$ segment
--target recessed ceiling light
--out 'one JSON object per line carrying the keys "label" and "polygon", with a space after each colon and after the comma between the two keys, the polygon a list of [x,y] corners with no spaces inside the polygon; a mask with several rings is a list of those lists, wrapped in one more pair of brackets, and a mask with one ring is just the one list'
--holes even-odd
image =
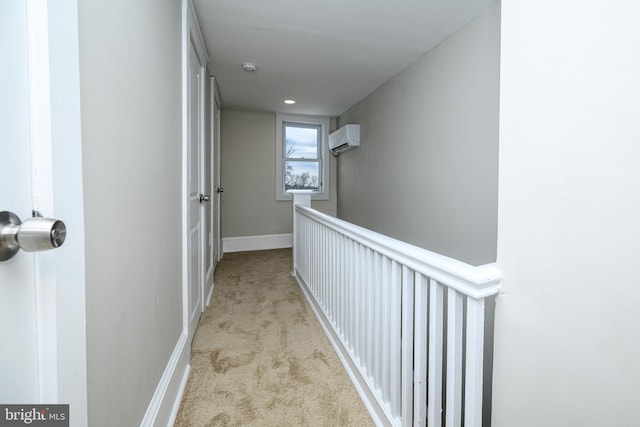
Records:
{"label": "recessed ceiling light", "polygon": [[285,102],[283,103],[290,105],[295,104],[296,102],[295,100],[291,99],[287,99],[283,101]]}
{"label": "recessed ceiling light", "polygon": [[256,71],[256,65],[253,63],[243,63],[242,66],[243,69],[248,72],[252,72]]}

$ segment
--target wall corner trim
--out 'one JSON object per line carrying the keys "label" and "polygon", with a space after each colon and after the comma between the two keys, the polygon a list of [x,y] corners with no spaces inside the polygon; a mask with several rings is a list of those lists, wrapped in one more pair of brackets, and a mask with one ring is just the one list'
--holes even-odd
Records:
{"label": "wall corner trim", "polygon": [[232,237],[222,238],[223,249],[223,253],[246,251],[267,250],[271,249],[288,248],[292,247],[293,236],[292,233],[286,233],[282,234],[264,235],[250,236]]}
{"label": "wall corner trim", "polygon": [[180,336],[166,366],[164,371],[140,425],[144,427],[161,426],[172,426],[175,421],[190,371],[189,358],[190,360],[190,349],[187,343],[187,335],[184,331]]}

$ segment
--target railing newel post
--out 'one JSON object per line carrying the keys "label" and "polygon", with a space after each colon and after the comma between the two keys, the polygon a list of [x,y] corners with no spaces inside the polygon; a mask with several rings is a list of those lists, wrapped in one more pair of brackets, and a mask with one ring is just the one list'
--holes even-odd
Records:
{"label": "railing newel post", "polygon": [[292,275],[295,276],[297,267],[297,260],[300,248],[299,247],[300,241],[299,243],[300,232],[298,229],[298,222],[296,210],[296,205],[311,207],[311,193],[304,191],[288,191],[292,194],[293,222],[292,253],[293,251],[292,270]]}

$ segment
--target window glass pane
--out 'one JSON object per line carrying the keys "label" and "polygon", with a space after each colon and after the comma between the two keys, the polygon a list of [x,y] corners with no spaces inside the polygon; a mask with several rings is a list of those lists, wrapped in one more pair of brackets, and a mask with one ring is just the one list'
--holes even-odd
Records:
{"label": "window glass pane", "polygon": [[287,158],[312,159],[318,159],[318,142],[320,130],[320,126],[310,126],[298,125],[291,123],[285,123],[284,128],[285,150],[284,157]]}
{"label": "window glass pane", "polygon": [[295,189],[314,190],[318,191],[320,189],[319,166],[319,161],[285,161],[285,191]]}

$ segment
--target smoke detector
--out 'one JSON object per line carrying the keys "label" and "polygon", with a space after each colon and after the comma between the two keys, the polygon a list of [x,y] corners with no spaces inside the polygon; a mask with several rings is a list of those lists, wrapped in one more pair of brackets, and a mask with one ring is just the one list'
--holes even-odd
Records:
{"label": "smoke detector", "polygon": [[250,63],[246,62],[248,63],[243,63],[242,66],[243,70],[247,71],[248,72],[255,72],[256,70],[256,66],[254,63]]}

